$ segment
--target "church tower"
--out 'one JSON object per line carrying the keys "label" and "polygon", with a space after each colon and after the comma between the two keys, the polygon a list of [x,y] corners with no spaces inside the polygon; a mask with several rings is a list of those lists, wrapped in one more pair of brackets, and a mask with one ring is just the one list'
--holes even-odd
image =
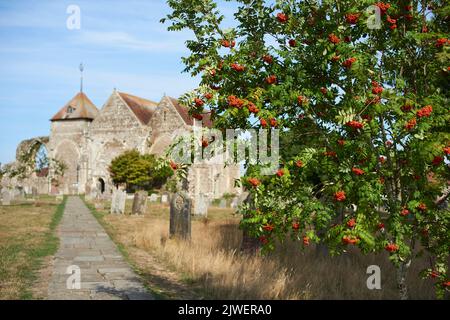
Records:
{"label": "church tower", "polygon": [[[50,119],[51,123],[51,129],[49,145],[49,156],[62,162],[65,166],[64,176],[56,180],[52,181],[52,189],[53,193],[76,194],[84,193],[87,177],[87,158],[88,150],[86,150],[88,135],[88,130],[92,121],[95,119],[99,112],[97,108],[82,90],[82,76],[81,81],[80,91],[68,102]],[[81,64],[80,71],[83,71]]]}

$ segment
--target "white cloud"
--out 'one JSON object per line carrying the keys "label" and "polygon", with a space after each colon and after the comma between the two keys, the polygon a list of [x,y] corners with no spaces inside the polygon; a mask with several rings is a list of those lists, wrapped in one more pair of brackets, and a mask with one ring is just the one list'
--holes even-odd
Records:
{"label": "white cloud", "polygon": [[118,31],[120,32],[90,31],[84,31],[75,37],[75,41],[81,44],[96,46],[103,46],[113,48],[119,48],[136,50],[150,52],[182,52],[186,51],[184,43],[174,39],[158,40],[141,40],[126,32]]}

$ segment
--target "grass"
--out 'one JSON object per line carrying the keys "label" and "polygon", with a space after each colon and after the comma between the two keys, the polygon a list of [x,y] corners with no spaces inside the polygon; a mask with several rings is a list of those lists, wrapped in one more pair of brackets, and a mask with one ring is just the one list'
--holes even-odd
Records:
{"label": "grass", "polygon": [[8,206],[1,206],[0,217],[0,299],[21,299],[44,298],[39,296],[34,296],[33,291],[33,287],[38,277],[38,272],[42,268],[45,258],[55,254],[59,244],[59,240],[55,235],[55,230],[63,215],[66,198],[60,203],[56,202],[53,197],[43,196],[34,201],[28,201]]}
{"label": "grass", "polygon": [[[144,216],[107,215],[108,205],[105,205],[101,219],[113,235],[114,240],[122,245],[125,251],[131,252],[138,250],[148,253],[164,264],[167,269],[176,272],[180,280],[195,292],[197,298],[220,299],[398,299],[395,281],[395,270],[384,254],[363,256],[355,250],[338,257],[330,257],[322,255],[312,246],[303,250],[298,242],[288,241],[274,252],[266,256],[241,254],[239,250],[243,233],[238,229],[239,218],[229,209],[212,208],[208,214],[208,219],[194,219],[192,223],[192,241],[186,242],[169,238],[169,210],[167,205],[151,204]],[[416,260],[411,267],[408,280],[411,299],[435,299],[432,281],[418,279],[418,272],[426,265],[425,256],[422,260]],[[369,265],[378,265],[381,269],[381,290],[368,290],[366,284],[367,276],[366,271]],[[150,267],[148,262],[130,255],[137,268],[143,270]]]}

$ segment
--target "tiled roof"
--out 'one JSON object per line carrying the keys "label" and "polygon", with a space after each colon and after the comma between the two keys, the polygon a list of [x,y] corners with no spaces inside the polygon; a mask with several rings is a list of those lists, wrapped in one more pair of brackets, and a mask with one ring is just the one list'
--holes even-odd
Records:
{"label": "tiled roof", "polygon": [[120,97],[121,97],[133,112],[136,116],[142,123],[142,124],[147,125],[157,107],[157,103],[149,100],[132,95],[121,92],[119,92]]}
{"label": "tiled roof", "polygon": [[51,121],[67,120],[80,119],[88,119],[92,120],[98,115],[98,110],[92,102],[83,92],[80,92],[75,96],[51,118]]}
{"label": "tiled roof", "polygon": [[[181,105],[177,99],[170,97],[169,98],[170,100],[180,115],[187,125],[193,125],[194,123],[194,119],[189,115],[188,111],[189,111],[188,107]],[[210,113],[206,112],[202,114],[203,118],[202,122],[202,126],[211,128],[212,126],[212,122],[210,118]]]}

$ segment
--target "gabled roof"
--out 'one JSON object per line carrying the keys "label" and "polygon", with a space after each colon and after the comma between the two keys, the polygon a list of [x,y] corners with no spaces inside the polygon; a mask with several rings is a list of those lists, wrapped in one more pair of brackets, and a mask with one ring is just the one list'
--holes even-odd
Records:
{"label": "gabled roof", "polygon": [[158,104],[156,102],[128,94],[121,92],[117,92],[120,96],[141,122],[142,124],[147,125],[149,122],[153,114],[156,109]]}
{"label": "gabled roof", "polygon": [[[191,125],[191,127],[194,123],[194,119],[189,115],[189,110],[187,106],[181,105],[177,99],[170,97],[168,97],[171,102],[175,108],[187,125]],[[212,126],[212,122],[210,118],[210,113],[205,113],[202,114],[203,117],[202,122],[202,126],[211,128]]]}
{"label": "gabled roof", "polygon": [[84,119],[93,120],[97,115],[99,111],[89,98],[82,92],[80,92],[75,96],[51,118],[51,121],[67,120],[80,119]]}

